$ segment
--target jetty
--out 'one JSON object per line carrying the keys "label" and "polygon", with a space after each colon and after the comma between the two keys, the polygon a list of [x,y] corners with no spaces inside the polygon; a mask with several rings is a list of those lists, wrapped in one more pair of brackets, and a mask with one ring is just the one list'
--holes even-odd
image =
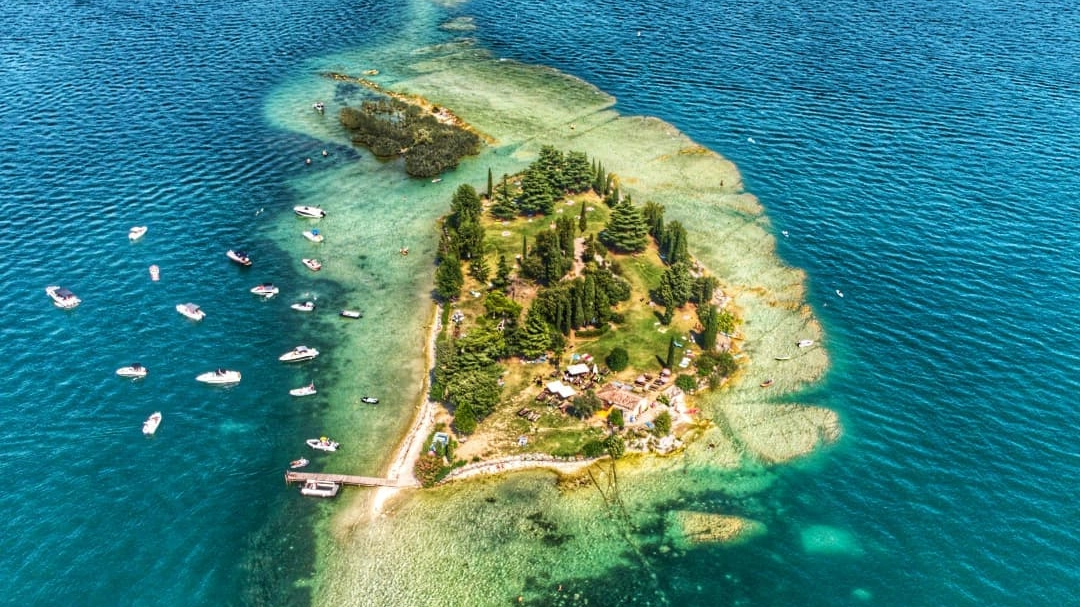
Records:
{"label": "jetty", "polygon": [[337,474],[300,472],[289,470],[285,472],[285,482],[288,484],[312,481],[332,482],[342,485],[382,487],[408,487],[416,485],[394,479]]}

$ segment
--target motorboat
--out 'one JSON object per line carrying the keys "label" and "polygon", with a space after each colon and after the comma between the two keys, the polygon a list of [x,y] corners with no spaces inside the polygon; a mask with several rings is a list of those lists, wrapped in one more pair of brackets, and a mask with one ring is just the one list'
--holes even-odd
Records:
{"label": "motorboat", "polygon": [[48,286],[45,290],[56,306],[63,309],[71,309],[79,305],[81,301],[74,293],[67,289],[59,286]]}
{"label": "motorboat", "polygon": [[310,496],[328,498],[336,496],[339,491],[341,484],[332,481],[306,480],[300,491],[303,495]]}
{"label": "motorboat", "polygon": [[294,310],[305,312],[310,312],[314,310],[316,306],[314,302],[310,301],[308,301],[301,303],[293,303],[290,307]]}
{"label": "motorboat", "polygon": [[159,412],[154,412],[143,423],[142,431],[144,435],[153,435],[156,431],[162,420],[162,414]]}
{"label": "motorboat", "polygon": [[267,298],[272,297],[278,293],[279,289],[271,283],[263,283],[249,290],[250,292]]}
{"label": "motorboat", "polygon": [[379,403],[379,399],[374,397],[366,396],[360,399],[362,403],[371,404],[377,404]]}
{"label": "motorboat", "polygon": [[297,469],[302,468],[306,466],[310,463],[308,459],[304,458],[299,458],[301,459],[293,460],[290,464],[290,469]]}
{"label": "motorboat", "polygon": [[318,439],[310,439],[306,440],[306,444],[313,449],[333,452],[337,450],[339,446],[339,442],[332,441],[325,437],[321,437]]}
{"label": "motorboat", "polygon": [[814,344],[814,340],[808,339],[804,339],[797,342],[797,346],[800,348],[804,348],[812,346]]}
{"label": "motorboat", "polygon": [[292,350],[280,356],[278,360],[285,362],[299,362],[313,359],[319,355],[318,350],[302,345],[296,347]]}
{"label": "motorboat", "polygon": [[197,381],[210,384],[217,384],[219,385],[237,383],[241,381],[241,373],[238,371],[228,370],[219,368],[219,369],[201,374],[196,377]]}
{"label": "motorboat", "polygon": [[229,249],[226,254],[228,258],[237,263],[244,266],[252,266],[252,261],[245,251],[239,250],[235,250]]}
{"label": "motorboat", "polygon": [[201,321],[206,315],[204,311],[197,305],[193,303],[185,303],[176,305],[176,310],[181,314],[190,319],[196,321]]}
{"label": "motorboat", "polygon": [[313,271],[318,271],[322,269],[322,265],[317,259],[311,258],[303,258],[302,260],[303,264]]}
{"label": "motorboat", "polygon": [[356,319],[362,318],[362,312],[353,310],[346,310],[348,309],[340,311],[340,316],[347,318]]}
{"label": "motorboat", "polygon": [[116,374],[122,377],[127,377],[136,379],[145,377],[148,373],[148,369],[137,362],[127,366],[117,369]]}
{"label": "motorboat", "polygon": [[303,236],[309,240],[316,243],[320,243],[324,241],[324,236],[320,233],[318,229],[314,229],[303,232]]}
{"label": "motorboat", "polygon": [[771,378],[769,378],[759,384],[762,388],[768,387],[774,384],[775,380]]}
{"label": "motorboat", "polygon": [[302,205],[300,206],[295,206],[294,211],[297,216],[305,218],[312,218],[316,219],[326,217],[326,212],[321,208],[312,206]]}
{"label": "motorboat", "polygon": [[838,297],[843,298],[844,296],[843,292],[841,290],[837,289],[836,288],[835,292]]}
{"label": "motorboat", "polygon": [[325,106],[323,102],[316,102],[311,105],[313,109],[321,114],[325,111]]}
{"label": "motorboat", "polygon": [[780,356],[773,358],[777,361],[786,361],[791,359],[793,357],[789,356]]}
{"label": "motorboat", "polygon": [[135,226],[129,229],[128,237],[130,241],[135,241],[139,239],[147,233],[148,229],[146,226]]}
{"label": "motorboat", "polygon": [[158,281],[160,277],[160,268],[156,265],[150,265],[149,268],[149,273],[152,281]]}
{"label": "motorboat", "polygon": [[317,391],[313,383],[309,384],[309,385],[298,388],[293,389],[289,391],[290,395],[297,397],[309,396],[310,395],[315,395]]}

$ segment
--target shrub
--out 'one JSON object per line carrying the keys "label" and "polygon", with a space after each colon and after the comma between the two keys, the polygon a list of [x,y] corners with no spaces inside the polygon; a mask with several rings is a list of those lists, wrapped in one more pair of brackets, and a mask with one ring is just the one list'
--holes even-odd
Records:
{"label": "shrub", "polygon": [[674,385],[687,393],[693,392],[697,388],[697,383],[693,376],[686,374],[680,374],[675,380]]}
{"label": "shrub", "polygon": [[623,347],[615,347],[606,358],[605,361],[607,365],[612,371],[617,372],[624,370],[628,366],[629,360],[628,352]]}
{"label": "shrub", "polygon": [[657,415],[653,422],[654,427],[653,432],[656,436],[661,437],[668,435],[671,431],[672,421],[670,413],[667,411],[663,411]]}
{"label": "shrub", "polygon": [[624,416],[622,410],[617,408],[613,408],[609,414],[608,419],[609,424],[615,427],[623,427],[625,423],[624,420]]}
{"label": "shrub", "polygon": [[625,453],[625,442],[623,438],[616,434],[611,434],[604,442],[605,447],[613,459],[620,459]]}

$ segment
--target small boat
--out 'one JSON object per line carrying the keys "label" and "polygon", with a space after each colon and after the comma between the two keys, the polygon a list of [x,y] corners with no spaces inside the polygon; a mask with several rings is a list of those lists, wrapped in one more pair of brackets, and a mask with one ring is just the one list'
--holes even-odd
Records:
{"label": "small boat", "polygon": [[197,305],[193,303],[187,303],[183,304],[178,304],[175,309],[181,314],[190,319],[196,321],[201,321],[206,315],[204,311]]}
{"label": "small boat", "polygon": [[362,312],[353,310],[342,310],[339,315],[346,318],[357,319],[362,318]]}
{"label": "small boat", "polygon": [[762,388],[768,387],[774,384],[775,380],[771,378],[769,378],[759,384]]}
{"label": "small boat", "polygon": [[285,362],[299,362],[313,359],[319,355],[319,350],[302,345],[296,347],[292,350],[280,356],[278,360]]}
{"label": "small boat", "polygon": [[305,218],[312,218],[316,219],[326,217],[326,212],[321,208],[312,206],[302,205],[300,206],[295,206],[294,211],[297,216]]}
{"label": "small boat", "polygon": [[310,463],[308,459],[304,458],[299,458],[301,459],[293,460],[290,464],[290,468],[295,469],[302,468],[306,466]]}
{"label": "small boat", "polygon": [[438,183],[442,182],[443,179],[441,178],[435,178],[430,181],[433,183]]}
{"label": "small boat", "polygon": [[316,306],[314,302],[310,301],[308,301],[301,303],[293,303],[290,307],[294,310],[305,312],[310,312],[314,310]]}
{"label": "small boat", "polygon": [[774,358],[777,361],[784,361],[789,360],[793,357],[789,356],[779,356]]}
{"label": "small boat", "polygon": [[312,104],[312,108],[316,111],[320,113],[320,114],[324,112],[325,108],[325,106],[323,102],[316,102]]}
{"label": "small boat", "polygon": [[814,340],[808,339],[798,340],[797,345],[798,347],[803,348],[809,347],[814,344]]}
{"label": "small boat", "polygon": [[149,273],[152,281],[158,281],[160,277],[160,268],[156,265],[150,265],[149,268]]}
{"label": "small boat", "polygon": [[250,258],[244,250],[235,250],[229,249],[226,254],[228,258],[237,263],[244,266],[251,266],[252,262]]}
{"label": "small boat", "polygon": [[81,301],[74,293],[67,289],[59,286],[48,286],[45,290],[56,306],[63,309],[71,309],[79,305]]}
{"label": "small boat", "polygon": [[324,241],[324,236],[317,229],[313,229],[308,231],[303,232],[303,236],[309,240],[316,243],[320,243]]}
{"label": "small boat", "polygon": [[306,480],[300,491],[303,495],[310,496],[328,498],[336,496],[340,488],[340,484],[332,481]]}
{"label": "small boat", "polygon": [[143,424],[142,431],[144,435],[153,435],[156,431],[162,420],[162,414],[159,412],[153,412]]}
{"label": "small boat", "polygon": [[844,295],[841,290],[838,289],[834,292],[836,293],[838,297],[843,298],[844,296]]}
{"label": "small boat", "polygon": [[149,229],[145,226],[135,226],[129,229],[128,237],[130,241],[135,241],[141,238]]}
{"label": "small boat", "polygon": [[278,293],[279,289],[271,283],[263,283],[249,290],[251,293],[268,298],[272,297]]}
{"label": "small boat", "polygon": [[364,75],[368,75],[370,76],[379,74],[379,70],[377,69],[368,69],[363,72]]}
{"label": "small boat", "polygon": [[148,373],[148,369],[137,362],[127,366],[117,369],[116,374],[122,377],[127,377],[136,379],[145,377]]}
{"label": "small boat", "polygon": [[322,265],[317,259],[311,258],[303,258],[302,260],[303,264],[313,271],[318,271],[322,269]]}
{"label": "small boat", "polygon": [[241,382],[241,372],[229,370],[219,368],[214,371],[204,373],[197,376],[196,380],[203,383],[214,384],[229,384]]}
{"label": "small boat", "polygon": [[339,442],[331,441],[326,437],[322,437],[318,439],[310,439],[306,440],[306,444],[313,449],[332,452],[337,450],[339,446]]}
{"label": "small boat", "polygon": [[290,395],[298,397],[313,395],[317,393],[316,389],[313,383],[299,388],[293,389],[289,391]]}
{"label": "small boat", "polygon": [[377,404],[379,403],[379,399],[374,397],[366,396],[360,399],[362,403],[371,404]]}

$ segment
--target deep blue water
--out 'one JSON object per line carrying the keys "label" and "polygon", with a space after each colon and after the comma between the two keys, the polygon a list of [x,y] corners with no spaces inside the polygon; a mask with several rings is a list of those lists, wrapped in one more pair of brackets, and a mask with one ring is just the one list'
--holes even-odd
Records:
{"label": "deep blue water", "polygon": [[[1073,234],[1080,192],[1080,15],[1067,3],[985,1],[880,3],[559,1],[534,3],[475,0],[452,11],[477,18],[479,41],[497,55],[555,66],[614,94],[623,113],[657,115],[739,164],[746,185],[768,208],[785,261],[808,270],[811,302],[824,323],[835,368],[805,399],[840,410],[848,433],[840,446],[789,470],[767,499],[776,516],[769,539],[736,551],[701,551],[678,560],[655,556],[667,593],[682,605],[1073,605],[1080,585],[1078,416],[1080,248]],[[0,192],[3,344],[0,455],[5,463],[0,581],[10,604],[302,604],[307,596],[288,581],[310,565],[310,536],[287,522],[319,506],[282,496],[280,464],[294,456],[299,420],[282,407],[279,367],[256,362],[294,345],[295,317],[247,296],[245,288],[264,280],[289,283],[280,254],[259,237],[259,209],[290,206],[287,186],[311,142],[267,127],[260,108],[274,86],[305,68],[306,60],[396,34],[405,3],[364,1],[311,4],[258,0],[198,3],[101,1],[20,3],[0,0]],[[847,529],[861,546],[860,554],[819,555],[796,549],[806,524]],[[192,376],[218,365],[243,369],[243,389],[215,390],[193,383]],[[42,291],[49,283],[71,287],[85,302],[70,313],[53,308]],[[192,325],[170,308],[186,300],[201,303],[215,322]],[[151,377],[135,383],[113,377],[113,370],[135,359],[151,368]],[[248,271],[227,264],[222,251],[235,244],[263,262]],[[158,437],[143,440],[137,425],[157,408],[167,412]],[[142,243],[127,242],[128,226],[151,225]],[[163,266],[160,284],[145,278],[150,263]]]}

